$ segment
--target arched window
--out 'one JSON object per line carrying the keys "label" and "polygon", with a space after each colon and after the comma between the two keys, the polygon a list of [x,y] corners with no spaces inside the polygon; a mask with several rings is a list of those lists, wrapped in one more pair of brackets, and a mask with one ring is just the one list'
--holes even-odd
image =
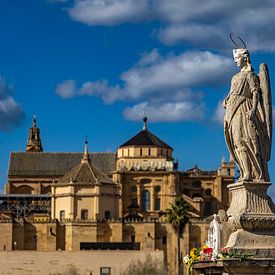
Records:
{"label": "arched window", "polygon": [[155,187],[155,193],[159,193],[161,189],[161,187],[159,185]]}
{"label": "arched window", "polygon": [[160,210],[160,205],[161,201],[160,198],[155,198],[155,210],[158,211]]}
{"label": "arched window", "polygon": [[81,212],[81,220],[88,220],[88,210],[86,209],[82,209]]}
{"label": "arched window", "polygon": [[212,205],[211,201],[206,201],[204,207],[204,214],[203,212],[205,218],[206,217],[207,217],[211,215],[212,213]]}
{"label": "arched window", "polygon": [[142,193],[142,198],[141,207],[142,211],[149,211],[150,209],[150,192],[147,190],[143,190]]}
{"label": "arched window", "polygon": [[16,193],[19,194],[32,194],[32,192],[33,188],[29,186],[25,185],[23,185],[16,188]]}

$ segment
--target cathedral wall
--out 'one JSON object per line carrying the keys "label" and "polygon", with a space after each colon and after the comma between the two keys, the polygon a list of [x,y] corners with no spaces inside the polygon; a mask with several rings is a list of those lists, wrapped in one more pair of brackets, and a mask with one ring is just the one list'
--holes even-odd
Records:
{"label": "cathedral wall", "polygon": [[69,186],[59,186],[55,188],[55,194],[58,195],[67,194],[71,192],[71,187]]}
{"label": "cathedral wall", "polygon": [[[147,258],[147,253],[142,251],[119,251],[105,250],[103,251],[88,251],[68,252],[64,251],[48,252],[19,251],[13,252],[0,252],[0,260],[1,272],[2,274],[25,275],[35,275],[39,274],[43,275],[54,274],[76,274],[68,271],[73,265],[77,270],[78,274],[85,274],[100,275],[100,267],[111,267],[111,275],[118,275],[133,261],[137,261],[139,260],[143,262]],[[150,252],[150,256],[159,259],[161,265],[163,262],[163,251],[154,251]]]}
{"label": "cathedral wall", "polygon": [[123,226],[121,222],[112,222],[110,223],[109,224],[109,225],[111,233],[111,237],[110,241],[113,242],[122,242],[123,240]]}
{"label": "cathedral wall", "polygon": [[13,233],[13,223],[11,222],[0,222],[0,251],[10,251],[12,250],[13,238],[12,231]]}
{"label": "cathedral wall", "polygon": [[23,221],[21,222],[16,222],[4,224],[0,222],[0,234],[5,237],[0,239],[0,250],[4,250],[4,245],[8,244],[7,250],[26,250],[49,251],[56,251],[56,223],[36,223]]}
{"label": "cathedral wall", "polygon": [[[144,200],[147,200],[146,207],[147,211],[145,212],[164,211],[171,206],[170,205],[173,201],[171,194],[176,196],[176,191],[175,189],[177,178],[173,172],[166,172],[162,173],[158,172],[148,172],[144,173],[140,172],[135,173],[123,174],[123,177],[118,177],[122,186],[122,195],[123,215],[128,212],[128,206],[135,200],[138,205],[142,208],[142,204],[144,207]],[[143,195],[145,191],[148,191],[147,195]],[[143,210],[141,213],[146,215]]]}
{"label": "cathedral wall", "polygon": [[95,220],[96,218],[97,211],[98,211],[96,206],[98,199],[99,198],[93,197],[86,197],[82,196],[84,197],[76,197],[75,200],[75,205],[76,217],[77,219],[81,219],[81,211],[89,210],[88,211],[88,219]]}
{"label": "cathedral wall", "polygon": [[57,228],[56,223],[34,223],[33,226],[35,227],[36,231],[37,247],[35,248],[39,251],[56,251],[56,246],[57,240],[56,242],[57,234]]}
{"label": "cathedral wall", "polygon": [[83,195],[90,194],[90,195],[96,193],[95,186],[93,185],[87,185],[83,186],[79,185],[76,185],[75,188],[75,193],[79,195]]}
{"label": "cathedral wall", "polygon": [[64,219],[68,219],[73,217],[70,215],[71,211],[71,197],[57,197],[59,198],[55,198],[55,219],[56,217],[59,221],[61,217],[61,211],[65,211]]}
{"label": "cathedral wall", "polygon": [[47,194],[51,192],[50,187],[52,180],[52,178],[44,177],[46,178],[35,177],[31,178],[27,177],[27,178],[23,177],[11,178],[9,176],[9,180],[7,184],[6,182],[5,189],[5,193],[8,194],[36,194],[34,195],[43,194]]}
{"label": "cathedral wall", "polygon": [[66,246],[65,248],[66,240],[66,228],[65,224],[64,224],[57,222],[56,227],[56,249],[59,250],[65,250]]}
{"label": "cathedral wall", "polygon": [[194,247],[199,247],[203,246],[206,242],[208,238],[208,232],[209,224],[208,222],[200,221],[194,221],[189,225],[190,227],[190,235],[189,237],[190,241],[190,245],[189,249],[193,248]]}
{"label": "cathedral wall", "polygon": [[90,242],[97,242],[97,225],[95,222],[94,224],[88,223],[66,223],[66,228],[65,245],[66,243],[65,249],[68,251],[79,251],[80,249],[80,243],[83,242],[85,243]]}
{"label": "cathedral wall", "polygon": [[123,227],[123,241],[126,242],[135,242],[140,243],[140,249],[143,250],[150,251],[155,249],[155,237],[156,225],[155,223],[137,222],[133,222],[131,223],[126,223]]}
{"label": "cathedral wall", "polygon": [[[118,210],[118,198],[114,197],[105,196],[101,195],[99,198],[99,206],[98,204],[99,212],[99,217],[112,218],[118,217],[119,215]],[[108,211],[109,213],[109,214],[107,213]]]}
{"label": "cathedral wall", "polygon": [[13,250],[24,250],[24,240],[25,242],[24,233],[24,222],[13,222],[13,228],[12,232],[13,238]]}

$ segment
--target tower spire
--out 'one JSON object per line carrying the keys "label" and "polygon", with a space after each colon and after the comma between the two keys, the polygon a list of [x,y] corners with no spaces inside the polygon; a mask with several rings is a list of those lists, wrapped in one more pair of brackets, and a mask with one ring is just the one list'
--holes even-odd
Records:
{"label": "tower spire", "polygon": [[84,162],[89,162],[90,160],[88,150],[88,143],[87,139],[85,139],[84,152],[82,160],[82,164]]}
{"label": "tower spire", "polygon": [[36,114],[33,115],[33,120],[32,127],[35,128],[36,126]]}
{"label": "tower spire", "polygon": [[147,118],[148,117],[144,116],[143,121],[143,130],[147,130]]}
{"label": "tower spire", "polygon": [[27,141],[26,150],[28,152],[42,152],[43,150],[42,143],[40,137],[40,131],[38,127],[37,129],[36,120],[36,115],[34,114],[32,123],[32,127],[29,129],[29,133]]}

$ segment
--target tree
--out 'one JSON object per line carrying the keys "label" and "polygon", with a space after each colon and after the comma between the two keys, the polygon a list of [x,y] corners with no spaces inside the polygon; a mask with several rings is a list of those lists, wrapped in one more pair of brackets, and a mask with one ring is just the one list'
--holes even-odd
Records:
{"label": "tree", "polygon": [[172,204],[170,209],[167,209],[166,215],[167,219],[167,221],[171,224],[177,235],[177,240],[178,260],[178,275],[182,275],[182,261],[180,245],[180,240],[183,236],[184,229],[189,220],[189,207],[185,200],[181,197],[177,197],[174,204]]}
{"label": "tree", "polygon": [[119,274],[123,275],[163,275],[167,274],[165,270],[165,268],[163,262],[156,258],[154,258],[149,254],[147,254],[145,259],[142,261],[143,260],[132,261],[129,265],[124,271]]}

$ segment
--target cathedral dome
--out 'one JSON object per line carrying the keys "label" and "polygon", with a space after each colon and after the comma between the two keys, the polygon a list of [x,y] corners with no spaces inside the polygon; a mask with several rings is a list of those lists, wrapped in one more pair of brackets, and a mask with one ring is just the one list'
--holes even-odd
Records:
{"label": "cathedral dome", "polygon": [[144,125],[142,131],[141,131],[133,137],[119,147],[119,148],[133,146],[150,146],[164,148],[168,149],[172,149],[171,147],[152,133],[147,129],[147,119],[145,116],[143,119]]}
{"label": "cathedral dome", "polygon": [[172,154],[173,148],[159,138],[147,129],[147,117],[143,117],[143,130],[138,133],[119,147],[117,154],[118,158],[122,158],[127,157],[134,158],[138,157],[147,158],[161,158],[172,159]]}

